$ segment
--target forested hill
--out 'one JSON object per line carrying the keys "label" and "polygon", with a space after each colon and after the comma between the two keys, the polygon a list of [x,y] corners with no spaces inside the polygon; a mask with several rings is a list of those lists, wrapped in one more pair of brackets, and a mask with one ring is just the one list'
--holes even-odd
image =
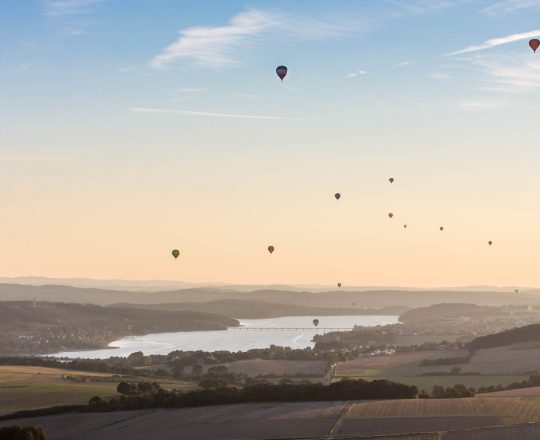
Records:
{"label": "forested hill", "polygon": [[540,341],[540,324],[533,324],[508,330],[498,333],[475,338],[468,346],[472,349],[477,349],[490,348],[509,345],[517,343],[536,341]]}
{"label": "forested hill", "polygon": [[202,303],[198,302],[151,304],[115,304],[110,307],[134,307],[149,310],[163,310],[202,311],[220,314],[226,316],[246,319],[269,318],[289,316],[313,316],[368,315],[398,315],[408,309],[403,306],[390,306],[377,309],[367,308],[362,308],[351,305],[343,308],[313,307],[294,304],[288,304],[255,300],[225,299]]}
{"label": "forested hill", "polygon": [[125,307],[117,308],[109,308],[100,306],[66,303],[21,301],[17,302],[0,302],[0,353],[6,354],[21,353],[47,353],[72,349],[104,348],[109,342],[124,336],[162,332],[208,330],[221,330],[231,326],[239,326],[239,321],[216,314],[186,311],[145,310]]}
{"label": "forested hill", "polygon": [[437,322],[442,320],[463,319],[472,319],[476,320],[487,319],[491,319],[508,315],[508,312],[499,307],[485,306],[479,306],[474,304],[458,303],[446,303],[442,304],[437,304],[426,307],[418,308],[406,311],[399,318],[402,323],[412,323],[416,324],[420,323]]}

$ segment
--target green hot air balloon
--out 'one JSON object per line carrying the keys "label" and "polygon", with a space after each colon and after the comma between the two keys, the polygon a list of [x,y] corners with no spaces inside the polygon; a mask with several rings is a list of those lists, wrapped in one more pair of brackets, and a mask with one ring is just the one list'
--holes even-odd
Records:
{"label": "green hot air balloon", "polygon": [[180,251],[176,249],[175,248],[172,252],[173,257],[176,259],[179,257],[180,253]]}

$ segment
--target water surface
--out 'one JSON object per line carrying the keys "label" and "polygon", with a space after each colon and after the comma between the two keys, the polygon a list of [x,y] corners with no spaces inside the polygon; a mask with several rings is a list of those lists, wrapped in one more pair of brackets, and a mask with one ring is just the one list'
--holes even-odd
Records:
{"label": "water surface", "polygon": [[245,328],[307,328],[311,330],[273,331],[247,331],[230,328],[226,330],[214,331],[175,332],[126,337],[109,344],[110,349],[55,353],[53,356],[76,358],[105,358],[113,356],[125,357],[134,352],[141,351],[146,355],[155,354],[167,354],[175,350],[192,350],[215,351],[219,350],[238,351],[244,351],[255,348],[266,348],[271,345],[288,346],[294,348],[313,347],[312,339],[315,334],[324,332],[324,328],[351,328],[355,325],[370,326],[393,324],[398,322],[398,316],[376,315],[360,315],[358,316],[326,316],[318,317],[320,322],[318,328],[314,331],[313,317],[298,316],[263,319],[240,319],[240,325]]}

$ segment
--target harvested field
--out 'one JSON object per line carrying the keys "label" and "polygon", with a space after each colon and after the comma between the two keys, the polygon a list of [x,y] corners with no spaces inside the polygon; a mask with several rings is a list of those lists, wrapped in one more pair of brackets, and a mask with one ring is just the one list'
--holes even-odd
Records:
{"label": "harvested field", "polygon": [[[477,397],[461,399],[429,399],[395,400],[356,403],[351,407],[346,419],[364,419],[371,420],[383,418],[406,418],[410,417],[417,418],[461,418],[466,417],[493,418],[493,423],[502,425],[535,422],[540,421],[540,398],[486,398]],[[423,429],[419,427],[408,432],[426,431],[430,429]]]}
{"label": "harvested field", "polygon": [[61,440],[117,440],[121,439],[140,440],[155,438],[162,440],[176,440],[181,439],[200,440],[254,439],[312,437],[317,438],[325,436],[330,432],[345,405],[345,402],[308,402],[310,403],[254,404],[245,404],[173,410],[153,410],[105,413],[69,414],[16,420],[12,422],[21,425],[30,424],[42,427],[48,439]]}
{"label": "harvested field", "polygon": [[255,359],[251,360],[238,361],[225,364],[228,368],[236,373],[242,373],[252,377],[259,375],[265,375],[274,374],[278,376],[289,375],[302,374],[322,376],[325,374],[325,370],[328,363],[325,361],[300,361],[278,360],[261,360]]}
{"label": "harvested field", "polygon": [[421,351],[398,353],[394,355],[382,356],[368,356],[338,364],[336,371],[336,376],[379,376],[384,373],[394,374],[399,376],[418,375],[423,372],[436,371],[444,371],[451,368],[451,366],[419,367],[419,363],[425,359],[434,359],[454,357],[464,357],[469,355],[468,350],[432,350],[430,351]]}
{"label": "harvested field", "polygon": [[488,393],[478,394],[477,397],[540,397],[540,387],[536,387],[532,387],[501,391]]}
{"label": "harvested field", "polygon": [[462,364],[463,371],[476,371],[485,374],[521,374],[539,369],[540,361],[540,348],[529,347],[529,348],[518,345],[512,346],[507,346],[478,350],[468,364]]}

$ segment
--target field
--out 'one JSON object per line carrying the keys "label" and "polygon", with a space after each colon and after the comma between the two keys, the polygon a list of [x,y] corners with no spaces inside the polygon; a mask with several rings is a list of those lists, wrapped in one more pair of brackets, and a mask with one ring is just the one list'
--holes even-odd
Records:
{"label": "field", "polygon": [[[467,350],[425,351],[419,351],[386,356],[379,356],[365,357],[341,363],[337,365],[333,380],[337,381],[344,377],[370,379],[387,379],[413,385],[430,392],[434,385],[451,386],[458,384],[476,388],[493,385],[507,385],[514,382],[520,382],[527,379],[530,372],[540,367],[540,348],[534,347],[511,346],[492,349],[478,350],[468,363],[454,365],[420,366],[420,362],[425,359],[433,359],[457,357],[466,357],[470,354]],[[450,374],[451,368],[458,366],[461,370],[460,374]],[[443,371],[446,375],[429,375]]]}
{"label": "field", "polygon": [[232,362],[225,365],[232,371],[236,373],[242,373],[252,377],[259,375],[265,375],[274,374],[278,376],[300,374],[324,376],[326,367],[328,363],[325,361],[300,361],[278,360],[262,360],[255,359]]}
{"label": "field", "polygon": [[[462,399],[395,400],[363,402],[324,402],[268,403],[225,405],[197,408],[103,413],[69,414],[16,420],[12,423],[42,426],[49,438],[64,440],[75,438],[83,440],[111,440],[119,438],[141,440],[154,437],[158,426],[160,440],[171,440],[181,438],[193,440],[224,440],[244,438],[254,439],[285,438],[345,438],[349,436],[360,436],[467,430],[447,434],[442,438],[455,439],[519,439],[540,438],[536,436],[505,436],[503,429],[492,430],[479,428],[524,424],[511,429],[515,432],[539,432],[540,426],[527,423],[540,421],[540,398],[475,398]],[[406,439],[436,439],[437,435],[415,436],[407,435]]]}
{"label": "field", "polygon": [[92,381],[86,382],[75,382],[64,379],[65,375],[82,377],[104,377],[111,376],[110,374],[77,372],[67,370],[26,366],[0,366],[0,413],[8,413],[16,410],[43,407],[55,405],[85,403],[94,395],[107,396],[115,395],[117,384],[112,383]]}
{"label": "field", "polygon": [[[76,404],[87,403],[90,398],[97,395],[104,397],[117,395],[116,389],[119,378],[112,382],[99,381],[101,379],[112,378],[111,374],[106,373],[84,372],[51,368],[27,366],[0,366],[0,414],[4,414],[19,410],[67,404]],[[156,380],[165,388],[182,388],[187,385],[180,382]],[[154,379],[129,377],[130,381],[136,380],[149,381]],[[65,379],[69,376],[75,380]]]}

